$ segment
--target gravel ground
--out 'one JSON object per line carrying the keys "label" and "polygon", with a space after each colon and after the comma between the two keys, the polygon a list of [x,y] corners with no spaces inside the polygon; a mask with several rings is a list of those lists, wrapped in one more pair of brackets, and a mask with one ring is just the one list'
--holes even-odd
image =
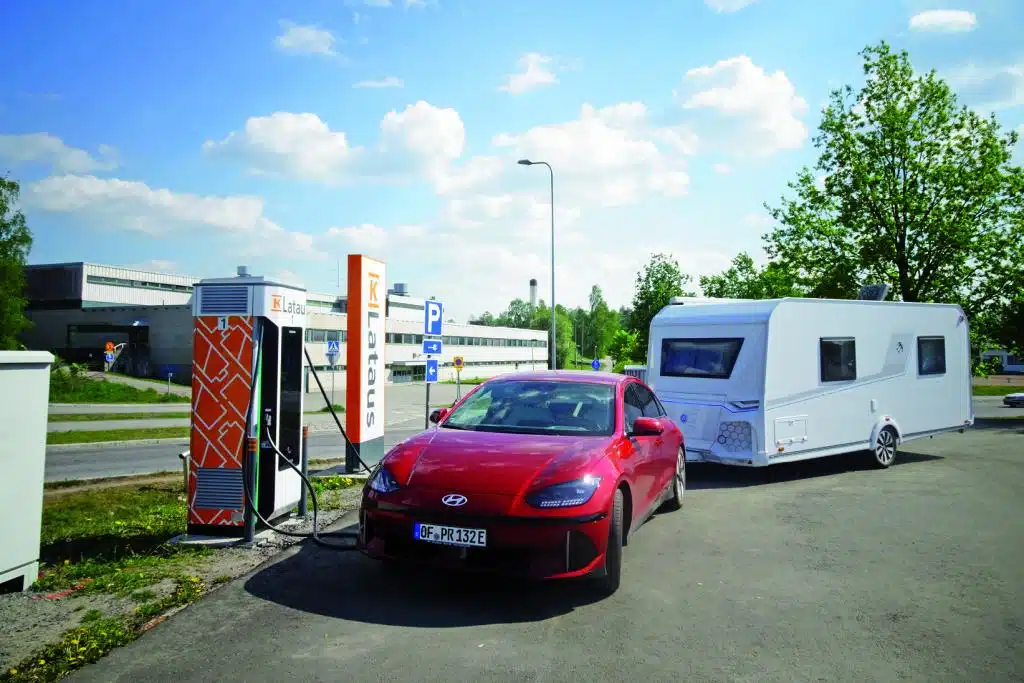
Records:
{"label": "gravel ground", "polygon": [[[47,643],[57,642],[65,631],[81,625],[83,617],[91,610],[100,610],[105,616],[128,615],[138,604],[134,599],[106,594],[41,593],[31,592],[0,595],[0,671],[5,671]],[[234,547],[220,548],[210,556],[198,559],[194,564],[183,568],[183,572],[199,576],[212,592],[229,578],[234,579],[251,571],[302,539],[285,536],[269,531],[258,536],[256,548]],[[319,527],[325,529],[336,522],[348,512],[357,508],[361,486],[321,494],[321,504],[333,508],[319,512]],[[174,591],[174,581],[167,580],[144,589],[154,592],[158,599]],[[310,520],[288,528],[296,532],[309,532],[313,526]],[[336,544],[345,540],[332,539]],[[58,496],[65,491],[54,491]],[[77,487],[69,492],[82,489]]]}

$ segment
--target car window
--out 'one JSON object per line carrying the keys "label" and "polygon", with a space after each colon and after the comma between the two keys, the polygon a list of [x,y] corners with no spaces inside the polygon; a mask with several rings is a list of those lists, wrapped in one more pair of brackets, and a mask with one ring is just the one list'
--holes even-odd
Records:
{"label": "car window", "polygon": [[627,433],[631,431],[635,420],[643,416],[643,410],[640,399],[635,390],[636,388],[635,383],[631,383],[626,386],[624,401],[624,426]]}
{"label": "car window", "polygon": [[638,383],[633,383],[633,388],[636,393],[643,416],[659,418],[662,414],[659,409],[659,407],[654,395],[648,388]]}
{"label": "car window", "polygon": [[588,435],[610,435],[614,429],[615,403],[615,385],[597,382],[552,380],[497,380],[479,387],[440,424],[441,428],[501,432]]}

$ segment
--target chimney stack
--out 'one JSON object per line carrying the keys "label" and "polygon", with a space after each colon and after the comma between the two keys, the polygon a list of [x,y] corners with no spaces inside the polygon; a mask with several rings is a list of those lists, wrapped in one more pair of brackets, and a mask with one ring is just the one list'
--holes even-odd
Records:
{"label": "chimney stack", "polygon": [[529,282],[529,300],[531,308],[536,307],[537,293],[537,286],[538,284],[536,278],[531,278]]}

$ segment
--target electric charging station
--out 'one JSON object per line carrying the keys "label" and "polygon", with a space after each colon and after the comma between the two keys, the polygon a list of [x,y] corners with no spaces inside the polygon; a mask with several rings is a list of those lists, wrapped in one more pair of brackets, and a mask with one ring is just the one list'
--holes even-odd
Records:
{"label": "electric charging station", "polygon": [[[244,267],[238,269],[238,277],[205,279],[195,284],[192,301],[193,341],[192,413],[188,473],[188,534],[251,538],[257,521],[251,506],[268,522],[291,511],[299,502],[303,492],[302,478],[283,458],[301,469],[302,445],[304,340],[306,320],[306,289],[249,275]],[[258,445],[254,455],[245,451],[252,438]],[[246,503],[247,490],[252,493],[252,506]]]}

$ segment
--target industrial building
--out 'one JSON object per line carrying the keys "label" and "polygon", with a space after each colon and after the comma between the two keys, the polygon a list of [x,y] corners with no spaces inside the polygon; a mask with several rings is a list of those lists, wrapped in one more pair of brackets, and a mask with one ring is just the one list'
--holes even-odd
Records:
{"label": "industrial building", "polygon": [[[191,296],[194,284],[202,278],[87,263],[34,264],[27,268],[27,315],[34,325],[21,336],[29,349],[47,350],[69,361],[86,363],[97,369],[104,367],[104,352],[107,342],[114,342],[117,357],[110,370],[135,376],[166,379],[187,385],[191,380],[192,338]],[[445,322],[440,380],[454,379],[453,357],[464,357],[463,378],[489,377],[509,371],[547,368],[547,332],[539,330],[474,325],[449,321]],[[424,381],[425,359],[422,353],[424,299],[410,295],[407,285],[398,282],[387,294],[386,317],[386,362],[388,383]],[[306,343],[320,380],[344,386],[344,364],[331,369],[326,359],[327,341],[340,341],[342,364],[346,356],[347,304],[345,295],[307,292]],[[318,390],[306,369],[306,391]],[[536,299],[535,281],[531,281],[531,299]]]}

